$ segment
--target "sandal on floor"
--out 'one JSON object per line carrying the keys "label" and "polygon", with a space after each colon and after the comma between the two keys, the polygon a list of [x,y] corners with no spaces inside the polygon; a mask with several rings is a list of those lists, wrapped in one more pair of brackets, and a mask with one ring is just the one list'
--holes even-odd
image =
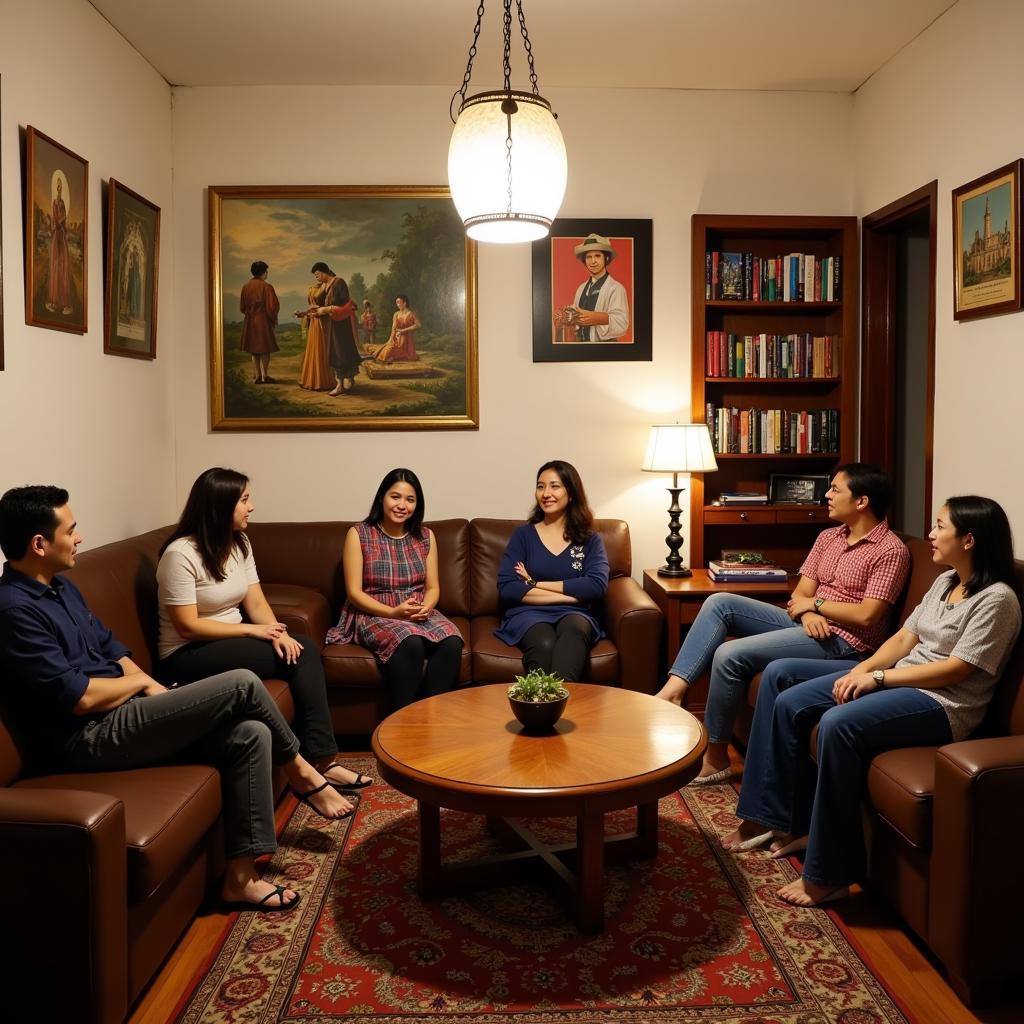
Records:
{"label": "sandal on floor", "polygon": [[[301,899],[301,894],[297,893],[290,901],[285,902],[284,897],[287,887],[278,884],[272,891],[268,892],[262,900],[255,902],[241,900],[235,901],[222,900],[220,909],[225,912],[245,911],[272,912],[288,911],[295,907]],[[268,901],[276,897],[278,901],[276,904],[268,904]]]}
{"label": "sandal on floor", "polygon": [[334,768],[349,770],[345,766],[338,762],[332,762],[320,772],[335,789],[341,791],[348,790],[361,789],[372,785],[374,779],[359,772],[356,772],[356,781],[349,783],[343,783],[330,780],[327,776],[327,772]]}
{"label": "sandal on floor", "polygon": [[730,847],[726,847],[723,842],[722,848],[728,852],[733,853],[745,852],[757,849],[767,844],[774,836],[774,832],[769,831],[753,836],[741,841],[735,845]]}
{"label": "sandal on floor", "polygon": [[297,799],[306,804],[316,813],[327,820],[336,821],[340,821],[352,816],[355,812],[354,806],[344,814],[335,817],[326,815],[315,806],[310,798],[328,788],[334,785],[328,781],[326,781],[321,785],[304,793],[299,792],[293,787],[289,785],[289,790]]}
{"label": "sandal on floor", "polygon": [[710,775],[701,777],[701,776],[696,777],[686,785],[690,787],[701,787],[725,783],[731,781],[732,775],[731,767],[726,767]]}

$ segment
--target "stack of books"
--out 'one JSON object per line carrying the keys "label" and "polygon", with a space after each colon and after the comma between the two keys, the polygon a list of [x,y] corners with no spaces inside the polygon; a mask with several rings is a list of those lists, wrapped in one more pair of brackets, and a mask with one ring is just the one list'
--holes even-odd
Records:
{"label": "stack of books", "polygon": [[725,551],[721,559],[708,561],[708,574],[712,582],[773,583],[785,582],[788,577],[787,571],[757,552],[739,552]]}
{"label": "stack of books", "polygon": [[718,503],[722,505],[753,504],[768,504],[768,495],[760,492],[742,491],[723,491],[720,495]]}

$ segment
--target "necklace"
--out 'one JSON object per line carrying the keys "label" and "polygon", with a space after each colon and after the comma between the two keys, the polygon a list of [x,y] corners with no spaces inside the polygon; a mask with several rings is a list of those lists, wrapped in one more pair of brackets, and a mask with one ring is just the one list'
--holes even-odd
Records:
{"label": "necklace", "polygon": [[960,601],[964,600],[966,597],[966,583],[960,583],[958,587],[954,588],[947,597],[946,606],[946,610],[951,610],[960,602],[955,602],[951,600],[954,591],[958,589],[960,592]]}

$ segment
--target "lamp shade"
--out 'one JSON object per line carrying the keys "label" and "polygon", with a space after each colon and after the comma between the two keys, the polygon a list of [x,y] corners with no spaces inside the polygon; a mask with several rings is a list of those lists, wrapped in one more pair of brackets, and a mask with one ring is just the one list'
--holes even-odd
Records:
{"label": "lamp shade", "polygon": [[710,472],[718,469],[708,429],[705,424],[662,424],[652,426],[642,470],[652,472]]}
{"label": "lamp shade", "polygon": [[449,148],[448,171],[451,196],[470,237],[482,241],[511,243],[530,241],[546,236],[564,198],[567,178],[567,157],[561,133],[548,102],[535,94],[504,90],[471,96],[461,105]]}

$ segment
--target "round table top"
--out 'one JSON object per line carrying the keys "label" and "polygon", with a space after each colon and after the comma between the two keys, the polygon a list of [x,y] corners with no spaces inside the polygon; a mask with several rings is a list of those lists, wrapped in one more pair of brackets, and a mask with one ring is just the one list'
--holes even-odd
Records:
{"label": "round table top", "polygon": [[610,809],[659,798],[695,776],[706,743],[700,723],[687,711],[649,695],[604,685],[569,683],[570,697],[563,716],[550,734],[526,735],[510,709],[506,684],[469,687],[416,702],[392,714],[379,725],[373,737],[373,748],[385,779],[402,792],[449,808],[515,813],[517,803],[526,802],[533,813],[578,813],[577,804]]}

